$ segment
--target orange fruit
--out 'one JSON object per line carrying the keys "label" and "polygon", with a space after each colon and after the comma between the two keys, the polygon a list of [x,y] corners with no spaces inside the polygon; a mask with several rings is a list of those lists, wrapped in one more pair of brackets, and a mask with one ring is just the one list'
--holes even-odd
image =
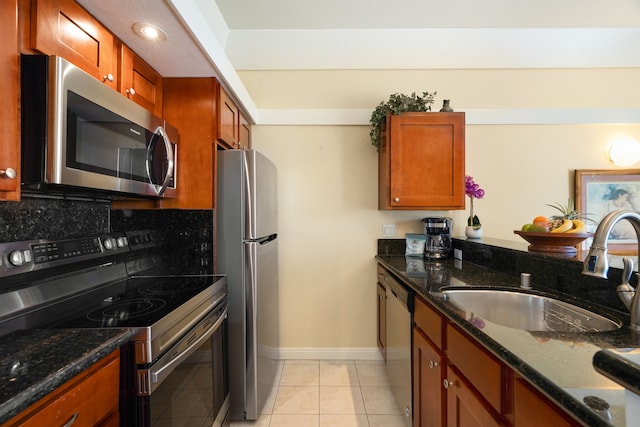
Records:
{"label": "orange fruit", "polygon": [[542,223],[547,224],[549,223],[549,219],[545,216],[537,216],[533,219],[532,223]]}

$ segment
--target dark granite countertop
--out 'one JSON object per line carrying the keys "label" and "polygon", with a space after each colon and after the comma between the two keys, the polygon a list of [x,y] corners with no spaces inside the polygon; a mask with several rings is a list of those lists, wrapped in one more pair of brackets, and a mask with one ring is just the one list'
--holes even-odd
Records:
{"label": "dark granite countertop", "polygon": [[0,423],[4,423],[76,375],[80,373],[127,342],[134,333],[131,329],[74,329],[46,330],[18,330],[0,338]]}
{"label": "dark granite countertop", "polygon": [[[492,353],[518,373],[527,379],[546,395],[588,426],[625,426],[625,389],[599,373],[594,367],[592,362],[595,354],[605,349],[609,352],[622,348],[640,348],[639,335],[628,327],[629,317],[627,313],[549,288],[540,287],[533,280],[533,292],[545,293],[608,316],[623,323],[623,327],[617,331],[591,333],[533,332],[510,328],[487,321],[478,323],[471,315],[445,301],[440,291],[443,286],[481,286],[520,287],[519,276],[499,272],[468,261],[449,259],[441,261],[432,261],[398,255],[382,255],[379,247],[379,254],[376,258],[402,281],[444,313],[450,320],[475,338]],[[612,421],[608,422],[589,408],[582,400],[587,396],[595,396],[609,402]],[[532,270],[533,277],[546,275],[541,268]],[[483,256],[491,259],[490,248],[483,247]],[[615,288],[606,290],[615,295]],[[525,249],[524,253],[515,255],[529,256]]]}

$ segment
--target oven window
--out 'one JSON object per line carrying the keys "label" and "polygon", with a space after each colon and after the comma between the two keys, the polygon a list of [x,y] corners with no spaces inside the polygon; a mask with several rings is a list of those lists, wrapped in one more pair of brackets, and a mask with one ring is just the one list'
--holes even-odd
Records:
{"label": "oven window", "polygon": [[211,426],[216,419],[220,419],[220,412],[229,393],[228,389],[226,345],[226,320],[212,337],[191,356],[174,370],[151,395],[147,397],[150,426],[197,426],[202,425]]}
{"label": "oven window", "polygon": [[[88,100],[68,90],[67,95],[67,167],[143,182],[149,182],[146,165],[147,157],[147,141],[151,142],[157,140],[151,132]],[[162,143],[153,145],[163,146]]]}

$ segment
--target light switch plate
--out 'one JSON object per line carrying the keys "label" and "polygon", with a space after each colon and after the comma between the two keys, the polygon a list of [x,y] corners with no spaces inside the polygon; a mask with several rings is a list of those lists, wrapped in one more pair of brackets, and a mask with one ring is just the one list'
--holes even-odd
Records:
{"label": "light switch plate", "polygon": [[454,249],[454,258],[460,260],[462,260],[462,250],[460,249]]}
{"label": "light switch plate", "polygon": [[386,237],[395,236],[396,234],[396,225],[394,224],[384,224],[383,227],[383,236],[388,236]]}

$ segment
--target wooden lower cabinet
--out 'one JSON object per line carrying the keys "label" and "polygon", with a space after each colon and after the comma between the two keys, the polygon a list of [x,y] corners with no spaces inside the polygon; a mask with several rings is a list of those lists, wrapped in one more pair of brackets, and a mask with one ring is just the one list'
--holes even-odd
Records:
{"label": "wooden lower cabinet", "polygon": [[35,403],[27,409],[1,426],[4,427],[14,426],[29,427],[56,426],[72,425],[76,427],[111,427],[119,425],[119,386],[120,364],[119,349],[115,351]]}
{"label": "wooden lower cabinet", "polygon": [[383,359],[386,360],[386,289],[384,285],[384,268],[378,264],[377,279],[377,343],[382,355]]}
{"label": "wooden lower cabinet", "polygon": [[418,329],[414,327],[413,332],[413,427],[429,426],[438,427],[446,426],[446,397],[443,386],[446,369],[446,360],[440,352]]}
{"label": "wooden lower cabinet", "polygon": [[447,426],[452,427],[488,427],[507,426],[508,424],[493,414],[492,408],[485,403],[478,395],[476,390],[466,382],[460,374],[451,367],[447,367],[446,389],[447,397]]}
{"label": "wooden lower cabinet", "polygon": [[505,364],[482,346],[478,341],[450,322],[446,316],[419,296],[415,298],[412,354],[413,390],[413,427],[470,427],[507,426],[511,427],[556,426],[578,426],[582,425],[549,399],[543,395]]}
{"label": "wooden lower cabinet", "polygon": [[543,425],[558,427],[580,426],[581,424],[570,418],[540,393],[531,386],[522,378],[516,378],[514,382],[514,425],[517,427],[537,427]]}

